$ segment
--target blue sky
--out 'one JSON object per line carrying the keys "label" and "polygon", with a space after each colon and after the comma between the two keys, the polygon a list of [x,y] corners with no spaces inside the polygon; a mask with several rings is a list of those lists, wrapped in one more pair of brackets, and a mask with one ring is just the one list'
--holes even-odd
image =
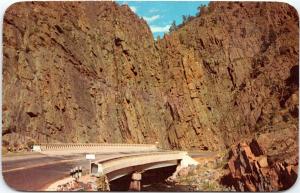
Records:
{"label": "blue sky", "polygon": [[168,32],[171,23],[175,20],[177,25],[182,23],[182,15],[188,15],[195,16],[198,11],[196,8],[203,4],[207,5],[209,1],[153,1],[116,1],[120,4],[128,4],[131,9],[139,16],[144,18],[147,22],[150,27],[155,39],[158,35],[162,38],[164,33]]}

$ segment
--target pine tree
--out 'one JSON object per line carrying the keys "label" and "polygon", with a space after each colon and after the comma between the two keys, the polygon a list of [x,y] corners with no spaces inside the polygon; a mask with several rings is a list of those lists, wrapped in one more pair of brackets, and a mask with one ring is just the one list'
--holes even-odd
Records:
{"label": "pine tree", "polygon": [[183,24],[187,22],[187,18],[188,19],[186,15],[184,15],[182,16],[183,22]]}
{"label": "pine tree", "polygon": [[175,31],[177,29],[176,22],[175,20],[174,20],[171,25],[169,29],[170,32]]}

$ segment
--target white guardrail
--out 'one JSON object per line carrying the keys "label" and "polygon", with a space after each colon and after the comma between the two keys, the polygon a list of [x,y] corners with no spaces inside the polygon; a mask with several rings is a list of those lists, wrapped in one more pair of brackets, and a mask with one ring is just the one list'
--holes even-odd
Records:
{"label": "white guardrail", "polygon": [[33,145],[33,146],[32,150],[36,152],[57,151],[64,151],[80,153],[105,152],[129,152],[148,151],[157,151],[158,149],[156,144],[133,144],[111,143],[92,143],[88,144],[84,143],[65,143],[63,144],[57,143],[53,144],[39,144]]}

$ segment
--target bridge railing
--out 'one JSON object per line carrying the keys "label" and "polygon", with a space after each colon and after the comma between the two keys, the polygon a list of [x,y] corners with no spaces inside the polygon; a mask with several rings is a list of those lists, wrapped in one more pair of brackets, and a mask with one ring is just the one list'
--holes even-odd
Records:
{"label": "bridge railing", "polygon": [[70,152],[90,152],[88,153],[97,152],[105,152],[118,151],[122,152],[143,151],[154,151],[158,149],[156,145],[157,144],[132,144],[112,143],[89,143],[91,144],[83,143],[63,143],[65,144],[57,143],[53,143],[49,144],[41,143],[42,144],[37,144],[33,146],[33,151],[42,151],[40,152],[47,151],[66,151],[66,150]]}

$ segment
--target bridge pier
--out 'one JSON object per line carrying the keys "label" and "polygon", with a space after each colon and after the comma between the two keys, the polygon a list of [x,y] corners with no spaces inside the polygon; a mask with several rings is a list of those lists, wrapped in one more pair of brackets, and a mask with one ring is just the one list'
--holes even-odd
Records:
{"label": "bridge pier", "polygon": [[142,173],[140,172],[134,172],[131,177],[131,183],[130,181],[129,191],[141,191],[141,185]]}

